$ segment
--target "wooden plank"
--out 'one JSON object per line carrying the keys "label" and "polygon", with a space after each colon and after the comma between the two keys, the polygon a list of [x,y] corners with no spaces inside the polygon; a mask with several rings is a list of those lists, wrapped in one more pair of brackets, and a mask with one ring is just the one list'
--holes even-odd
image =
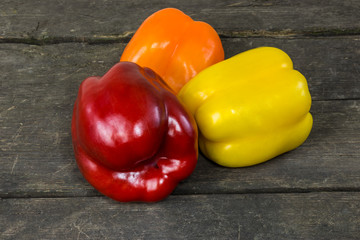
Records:
{"label": "wooden plank", "polygon": [[44,199],[3,199],[0,203],[1,214],[0,219],[0,239],[12,239],[314,239],[318,240],[327,239],[357,239],[360,233],[360,193],[345,193],[277,194],[212,195],[188,196],[175,196],[155,204],[138,203],[120,204],[104,198],[66,198]]}
{"label": "wooden plank", "polygon": [[[102,75],[118,60],[124,44],[93,45],[74,43],[42,46],[15,44],[0,44],[0,71],[2,78],[2,84],[0,98],[0,155],[0,197],[51,196],[93,196],[98,194],[82,177],[76,166],[72,150],[70,130],[72,108],[80,81],[91,75]],[[230,169],[219,167],[200,156],[197,168],[191,177],[179,185],[174,194],[215,193],[318,191],[325,190],[358,190],[360,186],[360,171],[359,134],[360,100],[347,100],[345,101],[315,101],[311,111],[315,118],[314,128],[307,142],[300,148],[266,163],[252,168]],[[228,57],[240,50],[264,43],[283,47],[290,52],[298,69],[305,68],[311,74],[322,72],[315,78],[309,77],[310,85],[315,86],[311,90],[314,99],[339,98],[358,98],[359,83],[355,73],[359,65],[358,39],[354,38],[298,39],[248,39],[226,40],[224,44]],[[325,51],[328,45],[335,46],[332,52],[327,52],[327,57],[323,58],[320,50],[314,50],[319,47]],[[343,91],[340,86],[347,86]]]}
{"label": "wooden plank", "polygon": [[[348,101],[334,101],[314,102],[312,111],[315,121],[313,130],[308,140],[299,148],[263,164],[248,168],[231,169],[217,166],[200,155],[196,169],[192,175],[178,186],[173,194],[236,193],[259,192],[290,192],[346,190],[356,191],[360,190],[360,133],[360,125],[358,120],[360,116],[360,101],[352,100]],[[99,195],[82,177],[76,166],[72,150],[69,128],[70,124],[70,118],[69,113],[63,112],[56,113],[50,112],[48,116],[37,116],[44,119],[32,118],[26,118],[24,122],[8,123],[2,129],[2,135],[9,141],[2,145],[2,154],[0,170],[0,197],[20,197],[29,196],[33,197],[50,196],[95,196]],[[31,109],[22,113],[28,115],[28,111],[35,111]],[[54,116],[60,119],[53,120]]]}
{"label": "wooden plank", "polygon": [[[223,44],[227,58],[246,50],[261,46],[272,46],[280,48],[287,52],[293,60],[295,68],[301,71],[308,80],[309,85],[313,100],[346,99],[356,99],[360,97],[360,82],[356,80],[360,69],[360,37],[311,38],[286,38],[282,39],[266,38],[251,38],[223,39]],[[11,87],[21,83],[9,80],[15,77],[26,79],[26,83],[31,82],[29,78],[47,78],[49,69],[55,74],[54,79],[68,78],[68,81],[76,82],[71,93],[76,93],[77,84],[89,75],[103,75],[119,58],[126,44],[117,44],[97,45],[75,44],[61,44],[41,47],[37,46],[2,44],[0,48],[1,60],[0,70],[3,74],[3,89],[7,88],[4,94],[11,94]],[[332,46],[331,52],[327,47]]]}
{"label": "wooden plank", "polygon": [[4,42],[35,42],[39,43],[73,41],[126,41],[146,18],[157,10],[167,7],[174,7],[182,10],[194,19],[209,22],[222,36],[252,36],[295,35],[352,35],[360,33],[360,1],[341,1],[333,0],[327,1],[315,1],[310,0],[296,1],[261,0],[257,1],[236,1],[232,0],[218,1],[214,0],[186,1],[173,0],[164,2],[160,0],[149,1],[141,0],[130,1],[102,0],[93,0],[90,4],[87,0],[35,1],[7,1],[1,1],[0,12],[0,40]]}

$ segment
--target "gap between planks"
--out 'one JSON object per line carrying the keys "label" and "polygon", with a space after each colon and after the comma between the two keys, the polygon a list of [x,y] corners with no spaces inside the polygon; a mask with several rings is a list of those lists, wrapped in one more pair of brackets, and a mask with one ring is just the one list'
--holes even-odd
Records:
{"label": "gap between planks", "polygon": [[[320,188],[298,189],[290,189],[287,191],[284,189],[273,189],[255,190],[243,191],[224,193],[197,193],[199,194],[189,193],[191,194],[183,193],[179,194],[175,193],[168,195],[173,197],[182,196],[188,197],[203,196],[214,196],[237,195],[271,195],[298,194],[327,193],[360,193],[360,188],[347,188]],[[61,199],[82,198],[109,198],[99,193],[96,193],[93,195],[49,195],[42,193],[38,195],[18,196],[0,196],[0,200],[13,199]]]}
{"label": "gap between planks", "polygon": [[[218,33],[222,40],[228,39],[243,38],[281,38],[285,39],[287,38],[291,39],[296,38],[300,39],[305,38],[328,38],[335,37],[344,38],[349,37],[360,36],[360,29],[348,29],[344,30],[340,29],[328,29],[330,30],[307,31],[301,32],[288,30],[276,31],[223,31],[219,30]],[[77,43],[100,44],[125,43],[128,43],[134,35],[135,31],[130,31],[123,34],[115,35],[108,35],[87,37],[81,36],[83,37],[68,36],[70,37],[52,37],[50,36],[46,38],[38,38],[30,36],[22,38],[12,37],[4,37],[0,36],[0,43],[14,43],[34,45],[48,45],[66,43]]]}

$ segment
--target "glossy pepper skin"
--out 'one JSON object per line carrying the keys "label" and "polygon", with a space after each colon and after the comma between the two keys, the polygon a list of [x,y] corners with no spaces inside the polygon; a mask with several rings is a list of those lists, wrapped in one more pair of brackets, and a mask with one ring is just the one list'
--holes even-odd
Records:
{"label": "glossy pepper skin", "polygon": [[188,16],[179,10],[172,8],[167,8],[156,12],[145,20],[136,32],[126,47],[121,57],[120,61],[129,61],[134,62],[143,67],[149,67],[162,77],[163,80],[177,93],[182,86],[202,70],[224,59],[224,51],[219,37],[215,30],[208,24],[204,22],[194,21]]}
{"label": "glossy pepper skin", "polygon": [[142,68],[135,63],[127,62],[121,62],[112,67],[103,77],[89,77],[81,83],[73,111],[72,126],[72,137],[75,156],[80,170],[89,183],[106,196],[122,202],[133,201],[141,201],[150,202],[162,200],[170,194],[181,180],[189,176],[195,168],[198,156],[197,135],[196,123],[190,114],[185,110],[176,97],[156,73],[147,68]]}
{"label": "glossy pepper skin", "polygon": [[292,61],[287,54],[277,48],[267,47],[262,47],[244,52],[208,68],[200,73],[183,87],[178,96],[188,108],[194,116],[199,128],[199,143],[201,151],[209,158],[219,164],[228,167],[241,167],[254,165],[268,160],[276,156],[296,148],[304,142],[310,133],[313,121],[312,116],[309,112],[311,104],[311,98],[306,80],[301,73],[293,69]]}

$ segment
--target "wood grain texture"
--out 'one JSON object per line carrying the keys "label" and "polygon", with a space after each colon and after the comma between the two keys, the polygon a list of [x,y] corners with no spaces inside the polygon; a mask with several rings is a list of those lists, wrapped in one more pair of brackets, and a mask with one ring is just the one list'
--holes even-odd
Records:
{"label": "wood grain texture", "polygon": [[71,198],[39,199],[3,199],[0,203],[1,214],[0,219],[0,239],[7,239],[157,239],[212,239],[216,240],[229,239],[314,239],[319,240],[326,239],[357,239],[360,233],[360,193],[345,193],[277,194],[211,195],[185,196],[176,196],[170,197],[165,201],[154,204],[132,203],[125,204],[117,203],[105,198]]}
{"label": "wood grain texture", "polygon": [[[286,0],[199,0],[191,1],[169,0],[56,0],[40,1],[1,0],[0,9],[0,239],[226,239],[358,239],[360,235],[360,13],[360,1],[354,0],[304,0],[300,1]],[[296,68],[307,78],[313,101],[311,112],[314,117],[314,127],[308,140],[299,148],[258,166],[235,169],[220,167],[200,155],[195,172],[179,185],[171,196],[159,203],[118,203],[101,195],[84,180],[76,165],[71,144],[70,125],[73,104],[81,81],[91,75],[102,75],[118,61],[125,45],[143,21],[154,12],[165,7],[179,8],[194,19],[207,22],[217,30],[221,37],[227,58],[246,50],[260,46],[275,46],[290,54]]]}
{"label": "wood grain texture", "polygon": [[[1,134],[0,151],[0,197],[83,196],[99,195],[82,177],[75,163],[71,144],[70,127],[72,108],[80,82],[87,77],[93,75],[102,75],[117,61],[125,44],[94,45],[75,43],[38,46],[19,44],[0,44],[0,72],[2,76],[2,85],[0,97],[0,128]],[[174,194],[221,193],[318,191],[351,190],[360,190],[360,152],[359,147],[360,119],[359,83],[356,72],[359,68],[359,41],[356,36],[351,38],[283,39],[228,39],[223,41],[227,57],[247,49],[265,44],[282,48],[290,54],[297,68],[308,78],[311,92],[314,100],[312,111],[315,121],[313,130],[307,142],[300,148],[261,165],[252,168],[230,169],[220,167],[200,156],[197,168],[191,177],[179,185]],[[326,51],[329,45],[333,46],[332,51]],[[327,101],[327,99],[339,99],[335,101]]]}
{"label": "wood grain texture", "polygon": [[80,41],[98,42],[115,41],[127,41],[145,19],[157,10],[168,7],[174,7],[183,11],[194,19],[207,22],[211,25],[223,36],[233,37],[240,36],[319,35],[351,35],[360,33],[360,2],[352,0],[342,1],[316,1],[306,0],[298,1],[262,0],[252,1],[248,0],[240,1],[229,0],[221,1],[212,0],[186,1],[175,0],[169,1],[154,0],[150,2],[143,0],[126,1],[122,0],[94,0],[90,2],[86,0],[36,1],[2,0],[0,7],[0,40],[4,42],[31,42],[42,43]]}
{"label": "wood grain texture", "polygon": [[[360,139],[359,135],[360,129],[359,119],[360,115],[360,101],[347,101],[315,102],[312,111],[315,121],[313,130],[308,140],[299,148],[265,163],[254,167],[233,169],[225,168],[216,165],[200,155],[197,166],[193,174],[178,186],[174,194],[238,193],[259,192],[295,192],[318,191],[358,191],[360,187]],[[62,118],[60,112],[59,117],[65,121],[60,122],[50,121],[55,115],[45,116],[43,120],[39,119],[34,123],[29,120],[17,124],[18,128],[9,127],[3,128],[3,136],[10,138],[9,145],[2,145],[2,154],[0,172],[0,197],[87,196],[95,196],[99,195],[83,178],[76,166],[71,145],[71,140],[68,128],[70,121],[70,117]]]}

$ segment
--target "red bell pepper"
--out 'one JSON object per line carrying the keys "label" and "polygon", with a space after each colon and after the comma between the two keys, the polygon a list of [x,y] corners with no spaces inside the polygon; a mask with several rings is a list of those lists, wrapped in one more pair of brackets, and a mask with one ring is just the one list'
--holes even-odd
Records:
{"label": "red bell pepper", "polygon": [[72,137],[75,156],[80,170],[89,183],[106,196],[119,201],[158,201],[164,199],[172,192],[179,182],[190,175],[194,169],[197,161],[198,152],[197,139],[197,128],[194,120],[183,107],[176,97],[158,75],[148,68],[142,68],[135,63],[127,62],[120,62],[113,67],[102,77],[90,77],[83,81],[80,87],[73,111],[72,126]]}

